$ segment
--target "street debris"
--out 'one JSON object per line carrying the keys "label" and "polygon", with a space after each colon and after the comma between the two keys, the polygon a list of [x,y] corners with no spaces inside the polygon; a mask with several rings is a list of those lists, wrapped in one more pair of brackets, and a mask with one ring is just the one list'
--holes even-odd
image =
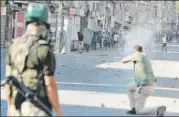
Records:
{"label": "street debris", "polygon": [[101,105],[101,107],[105,108],[105,106],[102,102]]}
{"label": "street debris", "polygon": [[106,62],[106,60],[102,60],[102,62]]}
{"label": "street debris", "polygon": [[116,77],[117,75],[119,78],[119,74],[116,73]]}
{"label": "street debris", "polygon": [[179,80],[179,78],[177,77],[174,79]]}
{"label": "street debris", "polygon": [[173,102],[174,103],[176,103],[175,99]]}
{"label": "street debris", "polygon": [[58,71],[57,74],[60,74]]}

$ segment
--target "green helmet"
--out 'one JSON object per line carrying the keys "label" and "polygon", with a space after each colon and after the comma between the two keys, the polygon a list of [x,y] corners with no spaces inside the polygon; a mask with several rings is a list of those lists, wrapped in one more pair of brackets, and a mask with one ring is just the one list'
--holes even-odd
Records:
{"label": "green helmet", "polygon": [[48,6],[44,4],[35,3],[31,3],[27,8],[27,10],[25,14],[25,23],[27,24],[32,21],[41,21],[45,23],[46,24],[48,24]]}

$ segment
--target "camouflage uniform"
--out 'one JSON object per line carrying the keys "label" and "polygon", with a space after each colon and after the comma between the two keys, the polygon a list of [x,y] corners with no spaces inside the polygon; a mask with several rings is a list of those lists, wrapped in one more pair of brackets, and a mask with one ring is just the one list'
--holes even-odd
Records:
{"label": "camouflage uniform", "polygon": [[[40,78],[42,82],[45,74],[46,77],[47,76],[52,76],[54,75],[55,67],[55,57],[52,51],[47,42],[47,41],[43,40],[39,40],[39,38],[35,36],[25,34],[21,37],[15,40],[13,44],[9,47],[7,54],[6,62],[7,70],[7,76],[11,75],[18,79],[18,81],[22,82],[24,85],[33,91],[38,90],[38,95],[41,100],[45,104],[51,109],[51,106],[48,99],[45,89],[44,83],[43,81],[42,86],[39,90],[38,83],[38,82]],[[15,115],[20,115],[33,116],[31,112],[33,112],[33,114],[38,115],[45,116],[46,114],[37,107],[27,101],[23,101],[23,102],[20,108],[15,107],[20,100],[18,97],[17,90],[14,86],[9,86],[7,93],[11,96],[11,100],[12,104],[11,108],[13,112],[10,114]],[[40,72],[41,76],[39,77]]]}
{"label": "camouflage uniform", "polygon": [[[48,12],[49,10],[47,5],[43,4],[35,3],[30,3],[25,14],[26,31],[24,35],[14,40],[13,44],[8,48],[7,56],[6,61],[6,77],[11,76],[15,78],[20,82],[25,85],[25,87],[34,92],[39,99],[50,109],[48,110],[52,110],[52,107],[49,101],[46,91],[44,76],[53,76],[55,71],[56,62],[55,61],[55,57],[49,44],[46,40],[48,40],[48,30],[50,29],[50,25],[48,23]],[[18,89],[14,86],[9,84],[6,89],[7,90],[6,92],[10,98],[11,105],[8,105],[10,110],[10,115],[13,116],[48,116],[37,104],[33,104],[23,96],[19,93]]]}

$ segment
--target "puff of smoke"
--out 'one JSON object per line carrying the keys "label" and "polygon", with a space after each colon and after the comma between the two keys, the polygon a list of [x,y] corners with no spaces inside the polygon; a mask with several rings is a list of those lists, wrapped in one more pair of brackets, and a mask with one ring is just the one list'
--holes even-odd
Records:
{"label": "puff of smoke", "polygon": [[137,27],[135,28],[134,28],[127,32],[123,37],[123,38],[125,41],[125,47],[123,53],[125,55],[129,54],[131,53],[134,46],[134,45],[138,44],[142,46],[144,48],[148,48],[150,45],[151,47],[152,41],[154,38],[154,34],[157,30],[156,29],[152,29],[144,27]]}

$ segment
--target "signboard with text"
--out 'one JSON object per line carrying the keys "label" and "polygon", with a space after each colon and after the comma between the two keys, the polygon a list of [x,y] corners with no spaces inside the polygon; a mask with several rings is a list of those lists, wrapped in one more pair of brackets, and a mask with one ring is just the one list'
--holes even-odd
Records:
{"label": "signboard with text", "polygon": [[6,15],[6,7],[2,7],[1,5],[0,10],[0,16],[5,15]]}
{"label": "signboard with text", "polygon": [[24,12],[16,12],[16,20],[15,29],[16,33],[15,31],[15,37],[18,37],[23,35],[24,29]]}

